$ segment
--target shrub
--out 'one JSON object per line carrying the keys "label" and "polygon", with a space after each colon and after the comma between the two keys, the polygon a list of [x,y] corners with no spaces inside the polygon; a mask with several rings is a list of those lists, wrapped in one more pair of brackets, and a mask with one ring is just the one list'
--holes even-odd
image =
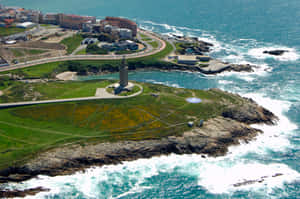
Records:
{"label": "shrub", "polygon": [[98,45],[96,44],[89,44],[86,49],[86,52],[89,54],[108,54],[108,51],[102,48],[98,47]]}
{"label": "shrub", "polygon": [[99,35],[98,38],[99,41],[102,41],[111,43],[115,41],[115,39],[112,35],[105,33],[103,33]]}

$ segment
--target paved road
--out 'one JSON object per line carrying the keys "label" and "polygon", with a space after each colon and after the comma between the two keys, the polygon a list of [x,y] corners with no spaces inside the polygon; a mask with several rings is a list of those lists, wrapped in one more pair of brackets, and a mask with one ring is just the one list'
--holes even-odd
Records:
{"label": "paved road", "polygon": [[88,101],[92,100],[111,99],[122,99],[131,98],[140,95],[143,91],[143,87],[137,84],[134,84],[140,87],[140,91],[132,95],[128,96],[118,96],[110,94],[106,92],[106,88],[99,88],[102,90],[98,90],[96,93],[97,96],[93,97],[72,98],[66,99],[49,100],[35,101],[22,102],[8,103],[4,103],[0,104],[0,109],[4,108],[15,107],[32,105],[45,104],[55,103],[70,102]]}
{"label": "paved road", "polygon": [[[17,69],[24,68],[40,64],[55,62],[59,61],[80,60],[118,60],[123,58],[123,55],[71,55],[67,56],[64,56],[48,58],[37,60],[30,61],[25,63],[22,63],[5,67],[0,67],[0,72],[12,70]],[[138,31],[142,33],[153,39],[157,40],[160,44],[160,48],[153,50],[150,51],[146,50],[147,51],[131,54],[126,55],[126,58],[137,58],[149,56],[157,53],[165,49],[166,45],[165,41],[153,35],[148,32],[141,30]]]}

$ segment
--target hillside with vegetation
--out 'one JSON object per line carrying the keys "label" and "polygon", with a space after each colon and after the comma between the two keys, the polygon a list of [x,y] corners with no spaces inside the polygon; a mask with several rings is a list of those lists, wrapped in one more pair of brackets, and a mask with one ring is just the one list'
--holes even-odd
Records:
{"label": "hillside with vegetation", "polygon": [[[169,136],[178,136],[189,129],[187,122],[192,121],[196,123],[202,120],[207,120],[221,116],[230,107],[238,108],[249,102],[245,99],[219,90],[193,90],[177,88],[171,88],[166,86],[149,84],[141,84],[144,88],[143,94],[133,98],[109,100],[96,100],[92,101],[39,105],[5,109],[0,110],[0,134],[1,138],[0,143],[0,168],[19,165],[38,155],[43,151],[72,144],[80,144],[85,145],[106,142],[115,142],[128,140],[135,141],[153,139],[159,139]],[[13,99],[22,101],[21,96],[25,93],[29,96],[27,92],[40,91],[41,99],[55,99],[59,98],[87,96],[92,95],[96,87],[104,87],[113,82],[104,80],[106,81],[71,82],[52,82],[46,83],[18,84],[8,84],[1,87],[11,87],[7,94]],[[186,98],[192,96],[201,98],[203,103],[197,104],[187,103]],[[1,101],[11,101],[9,97],[1,97]],[[23,93],[16,97],[18,92]]]}
{"label": "hillside with vegetation", "polygon": [[[91,73],[95,74],[103,72],[118,72],[121,60],[81,60],[77,61],[63,61],[47,63],[19,69],[2,72],[0,74],[12,74],[17,75],[26,79],[39,78],[53,78],[56,74],[67,71],[77,72],[81,75],[86,75],[87,73]],[[174,50],[172,46],[169,42],[166,42],[166,48],[158,53],[148,56],[136,58],[127,59],[127,63],[130,70],[149,68],[153,67],[160,68],[169,69],[173,68],[174,64],[163,60],[163,59]]]}

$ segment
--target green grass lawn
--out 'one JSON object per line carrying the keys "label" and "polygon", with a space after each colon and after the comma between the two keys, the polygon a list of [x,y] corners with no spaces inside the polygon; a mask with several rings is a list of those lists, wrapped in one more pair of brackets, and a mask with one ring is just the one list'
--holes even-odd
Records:
{"label": "green grass lawn", "polygon": [[12,81],[6,84],[7,85],[4,89],[3,87],[4,95],[0,97],[0,103],[5,103],[23,101],[32,101],[33,99],[38,100],[61,99],[83,97],[90,97],[95,96],[96,90],[98,88],[103,88],[108,85],[112,81],[97,81],[93,81],[83,82],[79,81],[61,82],[34,83],[24,83]]}
{"label": "green grass lawn", "polygon": [[7,74],[9,73],[16,74],[30,78],[42,78],[49,77],[54,70],[56,70],[61,62],[53,62],[51,63],[41,64],[30,67],[25,68],[21,69],[17,69],[9,71],[4,72],[0,72],[0,74]]}
{"label": "green grass lawn", "polygon": [[20,57],[28,55],[28,56],[41,54],[47,52],[47,50],[32,49],[28,49],[14,48],[10,48],[10,51],[13,52],[14,56],[16,57]]}
{"label": "green grass lawn", "polygon": [[46,28],[47,29],[58,28],[58,26],[57,25],[47,24],[40,24],[40,26]]}
{"label": "green grass lawn", "polygon": [[18,33],[25,32],[26,30],[26,29],[14,27],[0,27],[0,37],[5,36],[6,36]]}
{"label": "green grass lawn", "polygon": [[141,38],[148,38],[148,36],[144,34],[139,32],[138,34],[139,34]]}
{"label": "green grass lawn", "polygon": [[10,50],[14,55],[16,57],[21,57],[25,55],[22,49],[15,49],[11,48]]}
{"label": "green grass lawn", "polygon": [[[134,140],[155,139],[165,137],[171,135],[179,135],[188,129],[187,124],[188,121],[198,121],[202,119],[206,120],[213,117],[219,116],[228,105],[238,106],[243,100],[220,91],[212,91],[192,90],[177,88],[171,88],[166,86],[140,83],[144,89],[143,94],[133,98],[126,99],[104,100],[38,105],[5,109],[0,109],[0,168],[4,168],[22,163],[37,154],[50,148],[58,147],[64,144],[77,142],[82,144],[108,142],[113,142],[123,140]],[[100,81],[96,82],[88,81],[90,82],[61,83],[49,83],[50,85],[39,85],[35,87],[41,91],[44,91],[48,98],[59,96],[78,96],[84,93],[87,94],[96,87],[112,83],[109,81]],[[195,95],[204,101],[199,104],[190,104],[186,102],[186,97],[191,97]],[[151,96],[154,92],[158,96]]]}
{"label": "green grass lawn", "polygon": [[67,53],[70,54],[81,44],[81,42],[83,39],[82,35],[78,34],[76,34],[71,37],[66,38],[61,41],[60,43],[65,45],[67,48]]}
{"label": "green grass lawn", "polygon": [[41,54],[47,52],[46,50],[34,49],[25,49],[25,51],[27,54],[34,55]]}
{"label": "green grass lawn", "polygon": [[157,41],[153,41],[151,42],[147,42],[154,48],[158,48],[159,45]]}
{"label": "green grass lawn", "polygon": [[146,38],[142,38],[142,41],[147,41],[145,42],[150,41],[153,39],[148,37]]}
{"label": "green grass lawn", "polygon": [[81,49],[83,50],[79,50],[76,54],[77,55],[86,55],[86,49]]}
{"label": "green grass lawn", "polygon": [[132,59],[127,59],[130,61],[155,61],[160,60],[164,58],[173,51],[173,47],[170,43],[166,41],[166,48],[163,50],[155,54],[149,56],[143,57]]}

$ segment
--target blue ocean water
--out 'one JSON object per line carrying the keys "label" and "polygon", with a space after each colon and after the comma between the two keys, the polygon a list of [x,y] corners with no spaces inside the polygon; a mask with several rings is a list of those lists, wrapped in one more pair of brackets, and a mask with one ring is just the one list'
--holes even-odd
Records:
{"label": "blue ocean water", "polygon": [[[130,73],[130,80],[158,83],[176,87],[181,87],[198,89],[219,88],[252,98],[260,104],[273,111],[280,119],[276,126],[255,125],[265,132],[255,140],[249,143],[243,143],[239,146],[231,147],[229,153],[225,157],[201,159],[199,155],[175,155],[143,159],[122,164],[90,169],[85,172],[69,176],[48,177],[42,176],[38,179],[31,180],[22,184],[9,185],[24,188],[43,186],[52,190],[47,193],[42,193],[32,198],[175,198],[300,198],[300,55],[300,33],[299,29],[300,9],[300,3],[296,0],[222,0],[187,0],[183,1],[173,0],[154,0],[150,1],[138,0],[112,0],[108,1],[100,0],[69,0],[61,1],[55,0],[49,1],[27,0],[0,0],[4,5],[15,5],[50,12],[64,12],[97,16],[100,18],[107,15],[128,17],[137,21],[141,27],[164,34],[185,34],[198,37],[214,44],[214,49],[211,56],[227,61],[238,63],[251,63],[261,66],[253,73],[226,73],[215,76],[208,76],[196,73],[178,72],[144,71]],[[281,57],[268,56],[261,53],[267,49],[278,49],[290,50]],[[245,180],[257,180],[262,178],[266,179],[261,183],[238,187],[232,185]],[[103,76],[90,78],[118,78],[117,74]],[[284,175],[272,177],[279,173]]]}

